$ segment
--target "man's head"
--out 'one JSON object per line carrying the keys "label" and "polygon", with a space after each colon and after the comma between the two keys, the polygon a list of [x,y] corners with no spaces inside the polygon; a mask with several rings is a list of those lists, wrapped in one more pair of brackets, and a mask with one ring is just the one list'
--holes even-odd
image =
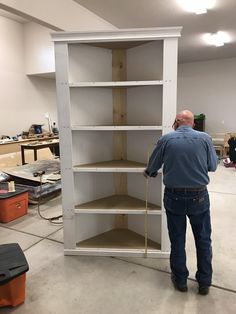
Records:
{"label": "man's head", "polygon": [[180,126],[182,125],[189,126],[193,127],[194,125],[194,116],[192,112],[188,110],[184,110],[180,112],[176,115],[176,118],[173,126],[175,130]]}

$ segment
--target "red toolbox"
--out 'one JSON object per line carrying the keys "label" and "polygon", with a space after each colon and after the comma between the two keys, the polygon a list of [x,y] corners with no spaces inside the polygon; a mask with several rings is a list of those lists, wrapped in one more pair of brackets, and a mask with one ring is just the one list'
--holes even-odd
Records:
{"label": "red toolbox", "polygon": [[6,223],[11,221],[28,213],[28,193],[27,189],[16,187],[16,188],[15,192],[8,192],[8,188],[7,183],[1,183],[0,186],[0,222]]}
{"label": "red toolbox", "polygon": [[9,244],[0,245],[0,307],[7,306],[17,306],[25,301],[25,291],[26,277],[26,273],[29,269],[28,263],[20,246],[16,243],[11,243]]}

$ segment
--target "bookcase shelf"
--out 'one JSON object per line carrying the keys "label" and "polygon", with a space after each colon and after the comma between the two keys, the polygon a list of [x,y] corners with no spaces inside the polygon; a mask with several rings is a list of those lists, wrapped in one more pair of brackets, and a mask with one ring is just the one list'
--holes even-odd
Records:
{"label": "bookcase shelf", "polygon": [[[89,239],[77,243],[77,246],[81,248],[97,248],[112,249],[110,248],[119,249],[145,249],[145,238],[142,236],[128,229],[112,229],[112,230],[98,235]],[[160,250],[161,247],[160,244],[149,239],[148,240],[148,249]]]}
{"label": "bookcase shelf", "polygon": [[137,125],[103,125],[105,126],[99,125],[72,125],[71,128],[71,130],[76,131],[151,131],[155,130],[158,131],[162,130],[162,126],[150,125],[143,126]]}
{"label": "bookcase shelf", "polygon": [[148,215],[154,214],[161,215],[161,207],[151,203],[147,203],[147,209],[146,208],[146,202],[137,198],[132,197],[128,195],[114,195],[99,199],[89,202],[78,205],[75,206],[75,213],[95,213],[108,214],[112,213],[117,214],[145,214],[146,210],[148,210]]}
{"label": "bookcase shelf", "polygon": [[119,88],[124,87],[124,88],[133,87],[146,86],[150,86],[163,85],[163,81],[161,80],[154,80],[150,81],[124,81],[96,82],[78,82],[70,83],[69,86],[72,87],[83,87],[87,88],[96,87],[115,88]]}
{"label": "bookcase shelf", "polygon": [[113,160],[111,161],[107,161],[88,164],[86,164],[78,165],[73,167],[74,172],[142,172],[144,171],[146,166],[145,164],[133,161],[125,160]]}

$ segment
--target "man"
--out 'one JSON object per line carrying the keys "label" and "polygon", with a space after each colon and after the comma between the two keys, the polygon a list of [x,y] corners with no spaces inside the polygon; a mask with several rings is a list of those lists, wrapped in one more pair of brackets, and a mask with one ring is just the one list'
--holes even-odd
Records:
{"label": "man", "polygon": [[218,161],[211,139],[206,133],[193,130],[194,120],[194,116],[192,112],[185,110],[176,115],[176,119],[173,126],[175,130],[161,137],[158,142],[150,158],[147,168],[144,173],[145,176],[155,177],[159,168],[163,165],[163,180],[165,187],[164,200],[164,204],[166,211],[169,236],[171,244],[170,265],[172,273],[171,278],[176,289],[183,292],[187,292],[187,279],[189,274],[186,264],[185,240],[186,238],[186,217],[188,217],[191,225],[195,241],[197,256],[197,266],[196,279],[199,285],[199,292],[202,296],[208,294],[211,283],[212,275],[212,257],[211,236],[210,207],[208,191],[206,187],[209,182],[208,171],[215,171],[217,167]]}

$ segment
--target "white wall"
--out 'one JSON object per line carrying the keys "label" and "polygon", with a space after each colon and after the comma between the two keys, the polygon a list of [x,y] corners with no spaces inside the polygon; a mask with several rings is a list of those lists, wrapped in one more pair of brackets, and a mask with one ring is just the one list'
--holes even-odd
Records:
{"label": "white wall", "polygon": [[52,30],[35,23],[24,23],[24,41],[25,63],[25,74],[31,74],[50,73],[55,72],[54,44],[52,41],[51,36]]}
{"label": "white wall", "polygon": [[211,134],[218,133],[223,133],[232,131],[236,132],[236,58],[230,59],[222,59],[202,62],[188,63],[179,65],[178,74],[178,111],[184,109],[188,109],[192,111],[196,114],[203,113],[206,115],[206,131]]}
{"label": "white wall", "polygon": [[0,16],[0,87],[0,135],[10,135],[12,136],[22,132],[23,130],[27,131],[32,123],[46,123],[47,122],[44,117],[44,112],[49,112],[53,120],[56,119],[56,98],[55,81],[50,79],[35,78],[30,78],[25,75],[24,36],[23,25],[14,21]]}
{"label": "white wall", "polygon": [[[51,30],[33,23],[28,23],[24,25],[17,22],[0,16],[0,110],[0,135],[8,135],[13,136],[29,129],[30,125],[34,123],[47,123],[44,117],[45,112],[49,112],[53,122],[57,121],[56,96],[55,80],[42,78],[35,76],[26,76],[25,73],[32,74],[50,73],[55,71],[54,60],[54,49],[50,35]],[[24,0],[20,1],[9,0],[1,1],[0,6],[8,10],[15,9],[55,28],[67,30],[85,30],[114,29],[115,27],[78,4],[71,0],[44,0],[40,1],[34,0]]]}

